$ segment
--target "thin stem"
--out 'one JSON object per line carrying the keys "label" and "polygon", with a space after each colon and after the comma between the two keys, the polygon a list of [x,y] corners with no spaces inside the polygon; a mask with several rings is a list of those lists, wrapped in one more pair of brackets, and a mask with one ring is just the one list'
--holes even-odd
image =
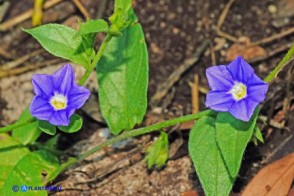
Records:
{"label": "thin stem", "polygon": [[293,57],[294,55],[294,44],[289,50],[287,53],[275,68],[264,80],[264,81],[268,83],[272,81],[282,69],[282,68],[294,59]]}
{"label": "thin stem", "polygon": [[111,145],[125,139],[141,135],[155,131],[159,130],[163,128],[167,127],[181,123],[193,120],[196,120],[204,116],[214,116],[215,112],[211,110],[207,110],[196,114],[192,114],[173,119],[145,127],[140,128],[129,131],[110,139],[86,152],[81,154],[78,158],[78,160],[82,160],[100,150],[106,146]]}
{"label": "thin stem", "polygon": [[105,49],[112,37],[112,35],[108,34],[107,34],[97,53],[94,58],[92,62],[91,67],[87,69],[85,73],[79,82],[79,85],[83,85],[88,78],[95,67],[99,61]]}
{"label": "thin stem", "polygon": [[2,133],[10,131],[16,128],[30,124],[36,121],[36,119],[34,118],[30,118],[29,120],[25,121],[20,121],[13,124],[9,125],[5,127],[0,128],[0,133]]}

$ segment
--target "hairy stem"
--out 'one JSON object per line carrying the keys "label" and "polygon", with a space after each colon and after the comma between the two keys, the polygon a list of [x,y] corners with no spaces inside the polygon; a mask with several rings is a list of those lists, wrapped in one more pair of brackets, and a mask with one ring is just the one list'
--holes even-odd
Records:
{"label": "hairy stem", "polygon": [[293,60],[294,60],[294,44],[289,50],[287,53],[275,68],[264,80],[265,82],[270,83],[277,75],[282,69],[282,68]]}
{"label": "hairy stem", "polygon": [[5,127],[0,128],[0,133],[2,133],[10,131],[16,128],[30,124],[36,121],[36,119],[34,118],[30,118],[29,120],[25,121],[19,121],[13,124],[9,125]]}
{"label": "hairy stem", "polygon": [[100,150],[106,146],[111,145],[120,141],[126,139],[133,137],[160,130],[160,129],[174,125],[185,122],[193,120],[196,120],[204,116],[212,116],[216,115],[216,112],[211,110],[207,110],[196,114],[192,114],[184,116],[169,120],[159,123],[145,127],[140,128],[129,131],[110,139],[86,152],[81,154],[78,158],[78,160],[82,160]]}
{"label": "hairy stem", "polygon": [[104,40],[99,49],[99,50],[95,56],[92,62],[91,67],[87,69],[85,73],[79,82],[79,85],[83,85],[86,81],[95,67],[99,61],[105,49],[112,37],[112,35],[108,34],[107,34]]}

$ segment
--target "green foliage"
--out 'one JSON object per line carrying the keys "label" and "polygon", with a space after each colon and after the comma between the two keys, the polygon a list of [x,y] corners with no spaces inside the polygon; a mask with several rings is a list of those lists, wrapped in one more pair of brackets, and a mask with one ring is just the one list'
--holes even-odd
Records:
{"label": "green foliage", "polygon": [[160,132],[160,134],[159,138],[155,141],[153,145],[147,149],[147,152],[148,154],[145,159],[146,159],[148,168],[149,169],[153,166],[157,167],[158,168],[162,167],[166,162],[168,160],[169,154],[169,149],[168,134],[164,132]]}
{"label": "green foliage", "polygon": [[[44,49],[56,56],[69,60],[73,62],[81,65],[86,68],[86,69],[90,67],[92,58],[93,58],[93,54],[94,50],[91,44],[85,44],[81,36],[77,35],[77,31],[73,29],[63,25],[57,24],[48,24],[44,25],[31,29],[22,29],[31,35],[42,45]],[[93,52],[89,52],[89,50],[92,51]]]}
{"label": "green foliage", "polygon": [[227,166],[223,160],[222,155],[217,144],[216,139],[215,119],[210,117],[204,117],[199,120],[195,124],[190,133],[188,146],[189,150],[189,154],[192,160],[199,178],[207,196],[214,195],[228,195],[233,185],[233,180],[230,176],[227,170]]}
{"label": "green foliage", "polygon": [[122,31],[122,36],[113,38],[105,50],[102,57],[97,65],[97,70],[99,89],[99,98],[101,111],[109,126],[112,133],[117,134],[124,130],[129,130],[133,128],[136,123],[141,123],[147,107],[148,66],[148,54],[143,32],[140,24],[137,23],[129,26]]}
{"label": "green foliage", "polygon": [[55,135],[56,133],[56,126],[53,125],[48,122],[49,121],[38,120],[38,126],[40,130],[50,135]]}
{"label": "green foliage", "polygon": [[[20,127],[13,130],[12,133],[12,137],[19,141],[20,142],[24,145],[30,144],[36,141],[41,134],[43,132],[38,128],[38,124],[36,121],[31,123]],[[24,110],[19,119],[19,121],[26,121],[32,118],[28,108]]]}
{"label": "green foliage", "polygon": [[137,18],[133,12],[131,0],[115,0],[114,12],[112,16],[109,17],[109,20],[112,24],[110,28],[110,33],[114,35],[120,35],[120,32],[130,24],[135,21],[137,20]]}
{"label": "green foliage", "polygon": [[76,132],[80,130],[83,124],[83,120],[79,115],[75,114],[73,114],[70,119],[70,124],[67,126],[58,126],[59,129],[64,132],[68,133],[72,133]]}
{"label": "green foliage", "polygon": [[[0,164],[0,193],[3,185],[9,174],[17,163],[20,160],[29,153],[30,153],[29,149],[25,147],[20,143],[13,138],[9,136],[6,134],[0,134],[0,155],[1,159]],[[0,194],[0,195],[6,195],[4,194]],[[11,191],[11,186],[10,189]]]}
{"label": "green foliage", "polygon": [[84,23],[80,23],[79,25],[79,29],[78,34],[80,35],[95,34],[99,32],[103,32],[107,33],[109,29],[108,24],[105,20],[101,19],[94,20],[90,19],[91,20],[88,20]]}
{"label": "green foliage", "polygon": [[251,140],[253,141],[256,146],[258,142],[258,141],[262,143],[264,143],[264,140],[261,132],[258,126],[256,124],[254,131],[254,133]]}
{"label": "green foliage", "polygon": [[222,156],[225,162],[229,172],[232,178],[234,178],[237,176],[242,160],[245,149],[253,134],[254,129],[258,115],[259,109],[256,109],[255,113],[254,113],[249,122],[245,122],[237,119],[233,117],[230,113],[226,112],[222,112],[218,113],[216,120],[216,140]]}
{"label": "green foliage", "polygon": [[[1,195],[7,195],[12,192],[11,188],[15,185],[19,186],[19,189],[22,185],[33,186],[45,186],[49,182],[53,180],[60,171],[59,161],[56,157],[49,152],[44,150],[34,152],[30,153],[25,156],[18,162],[9,175],[4,184]],[[47,191],[30,191],[29,194],[32,195],[47,195]],[[21,195],[21,191],[20,192]]]}

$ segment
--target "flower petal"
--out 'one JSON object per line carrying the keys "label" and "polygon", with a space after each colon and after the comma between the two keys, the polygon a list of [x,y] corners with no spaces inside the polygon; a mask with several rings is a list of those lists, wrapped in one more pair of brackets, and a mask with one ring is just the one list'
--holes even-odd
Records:
{"label": "flower petal", "polygon": [[49,119],[52,115],[54,112],[54,110],[47,100],[39,96],[35,96],[32,101],[31,105],[30,106],[30,111],[31,115],[41,120],[49,120]]}
{"label": "flower petal", "polygon": [[245,84],[247,83],[248,79],[252,78],[251,77],[254,73],[254,69],[240,56],[239,56],[227,66],[228,71],[230,72],[232,76],[235,81],[241,82]]}
{"label": "flower petal", "polygon": [[216,111],[224,112],[229,110],[229,109],[235,102],[232,97],[232,95],[225,92],[217,91],[210,91],[207,95],[205,104],[206,106],[207,107],[212,109]]}
{"label": "flower petal", "polygon": [[216,90],[223,91],[229,91],[232,86],[233,86],[234,82],[230,72],[227,70],[226,66],[222,65],[218,65],[220,66],[213,66],[209,68],[206,70],[206,74],[210,88],[214,91]]}
{"label": "flower petal", "polygon": [[34,92],[37,96],[48,97],[52,96],[54,92],[53,93],[52,78],[50,75],[40,74],[36,74],[32,76],[32,81]]}
{"label": "flower petal", "polygon": [[55,111],[49,120],[50,123],[57,126],[68,126],[70,122],[70,118],[71,117],[67,116],[67,111],[65,110],[57,110],[59,111]]}
{"label": "flower petal", "polygon": [[77,109],[83,106],[86,101],[89,97],[90,95],[90,91],[87,89],[81,86],[74,84],[68,96],[69,101],[68,99],[69,108]]}
{"label": "flower petal", "polygon": [[241,100],[237,102],[236,102],[230,107],[229,112],[236,118],[247,122],[248,121],[249,121],[255,109],[259,103],[249,98],[246,98]]}
{"label": "flower petal", "polygon": [[268,83],[265,82],[260,79],[257,75],[253,74],[253,76],[248,80],[247,85],[248,86],[247,91],[248,97],[259,102],[260,102],[264,101],[266,93],[268,89]]}
{"label": "flower petal", "polygon": [[69,64],[67,64],[62,67],[62,68],[55,72],[52,76],[54,89],[59,93],[65,95],[67,95],[71,89],[73,84],[74,84],[74,71],[71,65]]}

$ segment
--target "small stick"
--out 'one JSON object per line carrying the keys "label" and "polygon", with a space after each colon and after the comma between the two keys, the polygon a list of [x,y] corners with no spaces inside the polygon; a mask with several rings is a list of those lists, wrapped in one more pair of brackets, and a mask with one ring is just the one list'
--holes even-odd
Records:
{"label": "small stick", "polygon": [[257,45],[264,44],[274,41],[274,40],[282,38],[293,33],[294,33],[294,27],[291,28],[286,30],[274,35],[260,40],[252,43],[252,45]]}
{"label": "small stick", "polygon": [[79,0],[72,0],[73,2],[79,10],[83,15],[85,18],[91,18],[90,14],[84,6]]}
{"label": "small stick", "polygon": [[43,49],[39,49],[31,53],[25,55],[19,58],[17,58],[17,59],[6,63],[0,66],[0,70],[5,71],[9,69],[15,68],[16,67],[25,62],[29,59],[34,56],[36,56],[44,52],[44,50]]}
{"label": "small stick", "polygon": [[168,92],[175,83],[180,79],[181,75],[185,72],[200,59],[200,57],[203,53],[207,47],[209,43],[208,40],[204,40],[197,51],[194,57],[189,58],[187,59],[179,66],[172,72],[165,82],[159,84],[155,94],[153,95],[151,99],[150,104],[152,107],[156,107],[156,106],[160,101],[164,97],[165,97]]}
{"label": "small stick", "polygon": [[[8,20],[0,25],[0,31],[5,31],[14,26],[28,19],[32,16],[33,12],[33,9],[30,9],[13,18]],[[46,1],[43,8],[46,9],[47,9],[63,1],[64,0],[52,0],[50,1]]]}
{"label": "small stick", "polygon": [[221,28],[226,18],[229,11],[229,10],[234,2],[236,0],[229,0],[221,14],[218,21],[217,25],[216,29],[217,27],[217,30],[221,30]]}
{"label": "small stick", "polygon": [[251,63],[254,63],[260,61],[265,60],[271,57],[284,51],[287,50],[294,45],[293,41],[292,43],[288,43],[277,48],[267,53],[267,55],[263,57],[259,58],[252,59],[247,62]]}
{"label": "small stick", "polygon": [[2,48],[0,48],[0,55],[8,59],[12,59],[13,57],[13,56]]}
{"label": "small stick", "polygon": [[17,68],[10,70],[0,70],[0,78],[8,77],[9,76],[18,75],[31,70],[37,69],[37,68],[52,64],[54,64],[58,63],[62,61],[61,59],[52,59],[54,60],[50,60],[37,63],[24,66],[24,67]]}
{"label": "small stick", "polygon": [[234,2],[236,0],[229,0],[225,7],[220,16],[216,27],[216,31],[218,35],[223,37],[233,42],[237,42],[238,39],[235,37],[227,33],[222,31],[221,28],[226,18],[229,11],[229,10]]}
{"label": "small stick", "polygon": [[189,83],[190,89],[191,87],[192,103],[192,113],[198,113],[199,111],[199,78],[198,74],[195,74],[194,77],[194,81],[193,83]]}

